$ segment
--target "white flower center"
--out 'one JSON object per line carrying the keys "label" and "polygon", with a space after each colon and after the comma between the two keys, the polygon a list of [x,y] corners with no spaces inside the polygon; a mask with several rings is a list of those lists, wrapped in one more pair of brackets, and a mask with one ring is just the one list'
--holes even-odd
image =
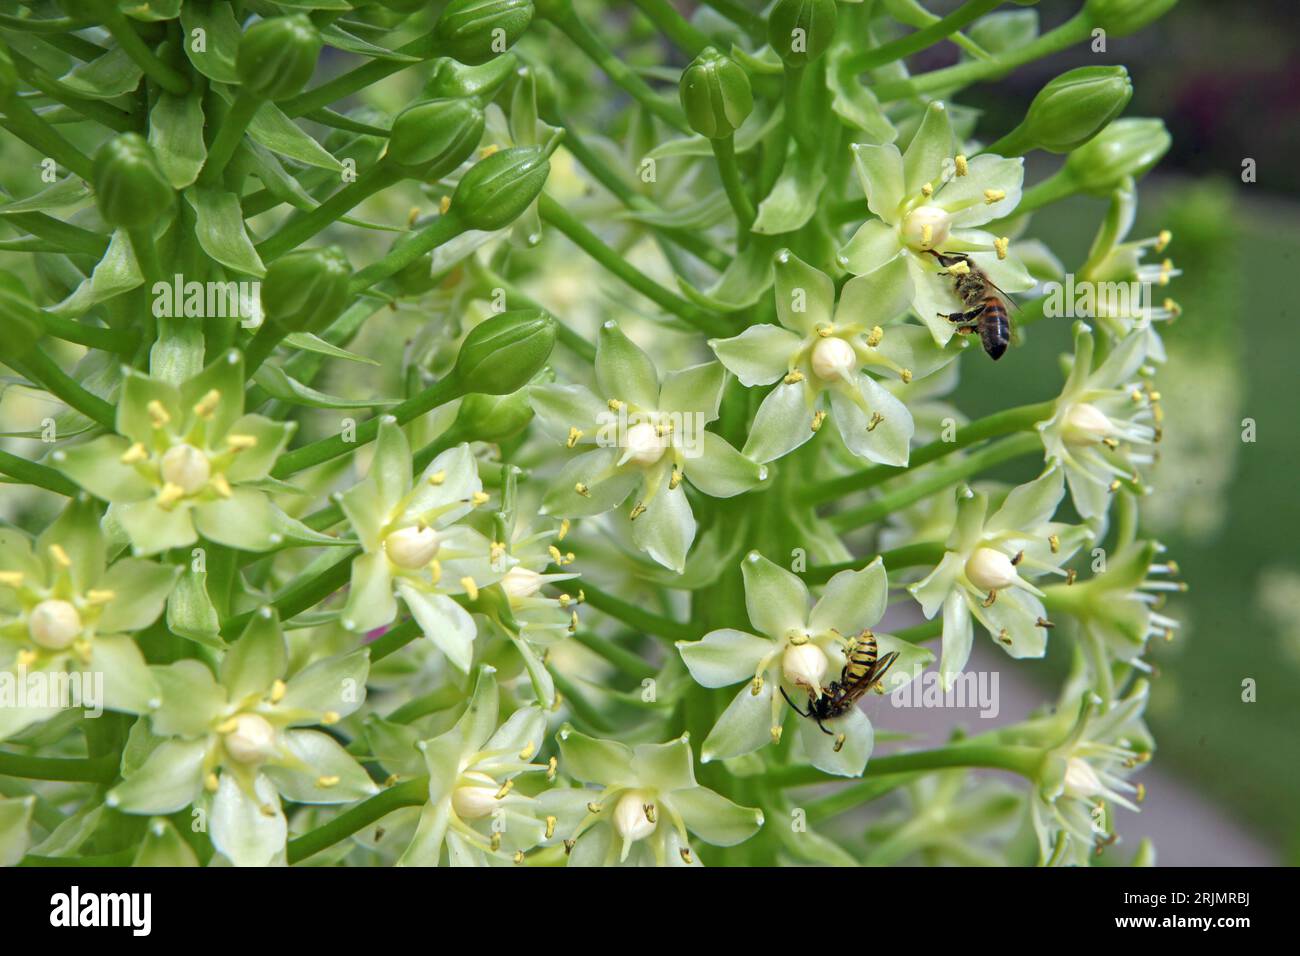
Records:
{"label": "white flower center", "polygon": [[79,613],[71,603],[57,599],[48,599],[37,604],[30,613],[28,627],[31,638],[36,644],[51,650],[59,650],[70,646],[82,631],[82,623]]}
{"label": "white flower center", "polygon": [[857,363],[857,356],[851,344],[843,338],[831,336],[818,341],[812,352],[811,361],[812,370],[817,377],[825,381],[833,381],[840,378],[848,378]]}
{"label": "white flower center", "polygon": [[618,833],[627,840],[634,842],[649,836],[654,831],[656,824],[651,822],[646,812],[647,805],[653,807],[653,803],[648,794],[640,791],[628,791],[623,794],[614,810],[614,825]]}
{"label": "white flower center", "polygon": [[1104,792],[1104,786],[1091,765],[1084,758],[1072,757],[1067,762],[1067,767],[1065,775],[1065,790],[1068,795],[1083,799],[1088,799]]}
{"label": "white flower center", "polygon": [[903,221],[901,233],[904,241],[912,248],[919,251],[941,248],[948,240],[952,223],[950,214],[941,207],[934,205],[922,205],[909,212]]}
{"label": "white flower center", "polygon": [[410,570],[419,569],[429,564],[439,552],[440,542],[438,535],[432,528],[411,526],[390,533],[385,539],[384,546],[391,561],[399,567]]}
{"label": "white flower center", "polygon": [[628,451],[627,460],[646,467],[656,464],[662,457],[664,452],[663,441],[654,425],[646,422],[642,422],[631,426],[626,433],[623,446]]}
{"label": "white flower center", "polygon": [[180,487],[186,495],[196,493],[206,486],[211,476],[211,468],[207,456],[200,450],[189,444],[182,443],[171,447],[163,456],[161,462],[161,476],[165,482]]}
{"label": "white flower center", "polygon": [[812,642],[788,646],[782,656],[782,667],[785,678],[791,683],[808,688],[816,692],[820,692],[822,679],[827,671],[828,661],[825,653]]}
{"label": "white flower center", "polygon": [[240,714],[235,719],[235,726],[224,738],[225,749],[233,760],[245,764],[255,764],[261,762],[274,754],[275,731],[271,724],[264,718],[256,714]]}
{"label": "white flower center", "polygon": [[1019,579],[1016,568],[1005,554],[992,548],[981,547],[974,552],[966,563],[966,574],[971,583],[980,590],[997,590],[1009,587],[1017,583]]}
{"label": "white flower center", "polygon": [[534,596],[540,590],[542,583],[542,577],[539,573],[520,566],[515,566],[510,569],[503,578],[501,582],[502,587],[512,603]]}
{"label": "white flower center", "polygon": [[1114,426],[1110,419],[1094,405],[1085,402],[1072,405],[1065,417],[1063,431],[1063,438],[1072,445],[1088,445],[1097,443],[1101,439],[1109,436],[1114,430]]}
{"label": "white flower center", "polygon": [[495,798],[500,789],[495,781],[487,775],[479,772],[467,772],[461,778],[470,781],[456,788],[452,796],[453,811],[463,820],[474,820],[489,816],[500,802]]}

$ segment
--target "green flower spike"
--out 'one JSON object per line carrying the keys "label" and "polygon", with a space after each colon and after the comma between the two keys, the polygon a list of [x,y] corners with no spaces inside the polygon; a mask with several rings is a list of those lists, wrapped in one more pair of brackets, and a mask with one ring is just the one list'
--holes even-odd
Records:
{"label": "green flower spike", "polygon": [[152,670],[162,689],[162,705],[150,715],[151,734],[137,723],[123,766],[124,781],[108,793],[106,804],[124,813],[171,814],[193,804],[206,812],[210,837],[216,849],[236,866],[265,866],[282,859],[288,830],[280,799],[309,804],[344,804],[379,792],[359,763],[330,735],[306,727],[335,724],[363,705],[369,665],[366,649],[316,661],[286,679],[288,652],[277,616],[269,607],[255,614],[241,637],[222,656],[218,678],[198,660],[187,659]]}
{"label": "green flower spike", "polygon": [[385,766],[397,773],[428,773],[429,799],[420,812],[414,834],[398,865],[432,866],[444,861],[451,866],[508,865],[522,863],[526,852],[553,835],[555,820],[546,821],[540,801],[514,788],[520,774],[548,773],[548,764],[532,762],[540,752],[546,730],[545,716],[538,707],[523,707],[501,722],[498,687],[492,667],[480,666],[467,709],[449,731],[431,739],[420,740],[414,728],[372,721],[374,735],[399,754],[396,761],[385,760]]}
{"label": "green flower spike", "polygon": [[690,745],[686,735],[664,744],[641,744],[631,747],[618,742],[589,737],[565,725],[558,734],[562,766],[566,775],[602,789],[551,789],[539,799],[558,820],[557,836],[569,834],[564,840],[570,866],[702,866],[690,845],[690,834],[713,846],[732,846],[747,840],[764,825],[762,810],[740,806],[696,782]]}
{"label": "green flower spike", "polygon": [[96,497],[112,502],[109,513],[127,533],[136,554],[146,555],[193,544],[200,536],[241,550],[264,551],[279,545],[289,531],[310,536],[311,532],[283,514],[255,484],[266,477],[296,426],[292,423],[280,423],[256,414],[243,414],[243,361],[238,351],[230,350],[179,387],[126,368],[116,416],[116,432],[50,455],[51,461],[61,471]]}
{"label": "green flower spike", "polygon": [[[143,714],[158,705],[160,692],[140,651],[127,633],[143,630],[157,619],[181,569],[135,558],[122,558],[110,566],[95,504],[85,495],[73,499],[54,523],[33,542],[20,531],[0,527],[0,655],[2,679],[13,686],[38,673],[54,676],[66,670],[103,678],[102,700],[91,701],[92,687],[82,688],[86,710],[100,704],[110,710]],[[0,741],[61,711],[59,704],[44,701],[27,706],[0,706]]]}
{"label": "green flower spike", "polygon": [[959,488],[957,509],[943,559],[926,578],[908,587],[929,620],[942,610],[943,622],[941,676],[945,689],[950,688],[969,658],[973,637],[972,615],[1013,658],[1042,657],[1046,648],[1047,630],[1052,626],[1041,600],[1043,592],[1028,579],[1047,574],[1067,576],[1063,566],[1077,550],[1096,535],[1091,528],[1051,522],[1064,491],[1062,468],[1053,460],[1039,478],[1011,490],[999,510],[988,516],[988,496]]}
{"label": "green flower spike", "polygon": [[[885,611],[888,586],[885,568],[879,558],[859,571],[842,571],[830,580],[815,605],[801,579],[753,551],[742,562],[747,613],[758,634],[732,629],[713,630],[697,642],[677,642],[683,659],[695,682],[711,689],[746,682],[718,720],[703,745],[703,761],[738,757],[780,740],[788,709],[782,690],[802,708],[840,675],[846,660],[846,651],[856,638],[877,624]],[[824,721],[828,734],[812,719],[798,718],[803,758],[826,774],[861,776],[873,747],[872,725],[863,711],[855,707],[843,716]],[[890,691],[907,683],[933,660],[933,653],[884,634],[875,634],[880,655],[898,651],[900,656],[885,678]]]}
{"label": "green flower spike", "polygon": [[493,561],[491,544],[483,535],[458,521],[487,501],[470,448],[465,443],[443,452],[413,481],[411,451],[404,432],[391,416],[381,421],[373,459],[366,478],[341,496],[340,503],[365,552],[353,561],[348,601],[341,614],[342,625],[350,631],[365,632],[391,623],[397,615],[397,597],[404,602],[428,637],[462,673],[470,670],[476,629],[472,616],[450,595],[468,595],[474,601],[480,588],[498,581],[509,569],[509,560]]}
{"label": "green flower spike", "polygon": [[776,255],[775,282],[776,307],[781,326],[754,324],[737,337],[709,341],[719,360],[748,388],[781,382],[764,397],[742,453],[761,463],[780,458],[812,438],[827,418],[826,404],[844,442],[855,455],[884,464],[906,465],[914,427],[909,408],[865,371],[871,369],[888,372],[906,383],[937,370],[957,355],[936,346],[926,330],[918,326],[881,326],[907,311],[914,291],[905,261],[897,257],[869,274],[847,282],[836,304],[833,280],[785,249]]}
{"label": "green flower spike", "polygon": [[1086,519],[1104,517],[1114,494],[1125,483],[1140,483],[1139,467],[1153,464],[1153,444],[1159,436],[1155,421],[1159,412],[1158,395],[1138,378],[1145,356],[1146,336],[1137,331],[1118,343],[1097,368],[1093,369],[1094,340],[1086,323],[1078,322],[1075,328],[1075,350],[1070,373],[1050,419],[1038,424],[1047,459],[1061,461],[1076,510]]}
{"label": "green flower spike", "polygon": [[569,462],[554,481],[543,503],[542,512],[567,517],[596,516],[619,506],[640,487],[630,514],[634,543],[659,563],[680,573],[696,532],[696,522],[681,482],[685,479],[706,495],[725,498],[740,494],[763,482],[767,470],[704,427],[717,418],[726,371],[717,363],[699,365],[666,375],[661,384],[652,360],[611,320],[602,327],[595,360],[597,394],[582,385],[539,385],[530,390],[538,421],[550,436],[570,447],[596,445]]}
{"label": "green flower spike", "polygon": [[954,333],[954,324],[945,317],[963,307],[953,292],[954,278],[944,272],[932,252],[965,253],[1001,289],[1010,294],[1031,288],[1035,283],[1018,259],[1009,253],[1007,239],[973,227],[1011,216],[1020,200],[1023,177],[1023,159],[984,154],[968,159],[957,151],[948,115],[942,103],[931,103],[905,154],[893,145],[853,145],[854,165],[865,192],[868,207],[877,218],[866,220],[838,255],[839,265],[855,275],[867,274],[901,255],[907,264],[914,291],[912,306],[940,345],[946,343]]}

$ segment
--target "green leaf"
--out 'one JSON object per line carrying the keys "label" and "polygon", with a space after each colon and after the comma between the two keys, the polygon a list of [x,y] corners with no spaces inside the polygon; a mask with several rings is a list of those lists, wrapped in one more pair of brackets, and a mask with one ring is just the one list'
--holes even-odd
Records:
{"label": "green leaf", "polygon": [[[224,83],[239,83],[239,77],[235,67],[238,48],[242,32],[229,3],[212,0],[196,0],[182,5],[180,18],[186,40],[183,45],[186,55],[197,70],[212,80]],[[201,30],[204,41],[202,50],[196,49],[196,30]]]}
{"label": "green leaf", "polygon": [[116,47],[88,62],[80,64],[62,77],[60,82],[73,92],[91,99],[108,100],[132,92],[138,87],[143,74],[141,69],[123,48]]}
{"label": "green leaf", "polygon": [[300,350],[378,367],[382,364],[376,360],[339,347],[312,333],[304,332],[297,332],[286,335],[284,342],[289,345]]}
{"label": "green leaf", "polygon": [[344,170],[341,163],[272,103],[266,102],[259,107],[248,127],[248,135],[256,141],[276,153],[309,165],[338,172]]}
{"label": "green leaf", "polygon": [[238,272],[262,277],[266,270],[247,233],[238,196],[233,193],[193,185],[183,193],[197,217],[195,231],[197,239],[205,252],[222,264]]}
{"label": "green leaf", "polygon": [[299,382],[278,367],[264,363],[255,374],[253,379],[273,397],[297,405],[321,408],[377,408],[400,404],[400,399],[347,399],[326,394]]}
{"label": "green leaf", "polygon": [[369,42],[344,30],[336,24],[328,24],[318,31],[326,44],[340,50],[377,59],[399,62],[419,62],[419,58],[391,50]]}
{"label": "green leaf", "polygon": [[114,231],[107,250],[90,275],[68,297],[48,310],[56,314],[70,318],[82,315],[97,304],[130,290],[142,284],[145,278],[138,265],[128,237],[124,229]]}
{"label": "green leaf", "polygon": [[757,217],[753,226],[753,232],[763,235],[775,235],[800,229],[812,218],[826,181],[823,163],[824,154],[809,156],[804,154],[792,143],[781,174],[768,196],[759,204]]}
{"label": "green leaf", "polygon": [[0,798],[0,867],[11,867],[16,865],[26,852],[30,841],[29,828],[36,801],[35,796],[29,796],[14,798]]}
{"label": "green leaf", "polygon": [[206,585],[206,573],[187,570],[179,578],[167,601],[166,621],[169,631],[209,647],[224,649],[226,644],[219,635],[220,623],[218,614],[209,596]]}
{"label": "green leaf", "polygon": [[92,199],[92,193],[87,183],[75,175],[66,177],[31,196],[21,200],[12,200],[0,205],[0,215],[67,209]]}
{"label": "green leaf", "polygon": [[176,19],[180,14],[182,4],[180,0],[125,0],[120,5],[122,12],[134,19],[147,22],[166,21]]}
{"label": "green leaf", "polygon": [[185,96],[178,96],[162,91],[150,114],[149,142],[163,171],[175,189],[184,189],[195,181],[206,157],[206,148],[203,137],[204,121],[201,96],[195,92]]}

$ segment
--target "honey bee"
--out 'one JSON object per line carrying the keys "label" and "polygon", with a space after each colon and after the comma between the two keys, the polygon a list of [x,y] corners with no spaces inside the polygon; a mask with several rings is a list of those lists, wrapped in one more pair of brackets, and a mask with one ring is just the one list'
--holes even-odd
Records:
{"label": "honey bee", "polygon": [[[995,361],[1003,355],[1011,339],[1012,330],[1010,318],[1003,297],[1014,304],[1009,295],[998,288],[968,255],[960,253],[941,253],[934,250],[928,250],[954,279],[954,291],[965,307],[963,311],[938,315],[958,324],[957,331],[962,334],[978,332],[985,351]],[[965,264],[965,269],[952,270]]]}
{"label": "honey bee", "polygon": [[808,711],[803,711],[793,702],[782,686],[781,692],[792,709],[801,716],[815,720],[822,731],[830,736],[834,734],[824,726],[823,721],[841,716],[853,708],[857,701],[869,691],[878,686],[899,655],[897,650],[879,658],[877,640],[868,629],[858,636],[848,650],[847,658],[839,679],[817,692],[809,690]]}

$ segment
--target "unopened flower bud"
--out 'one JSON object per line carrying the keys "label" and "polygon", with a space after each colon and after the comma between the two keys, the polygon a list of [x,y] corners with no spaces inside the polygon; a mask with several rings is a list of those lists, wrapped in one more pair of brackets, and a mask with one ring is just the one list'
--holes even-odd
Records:
{"label": "unopened flower bud", "polygon": [[484,102],[491,100],[510,77],[518,68],[518,59],[512,54],[495,57],[484,64],[469,66],[449,57],[438,58],[434,63],[432,74],[424,89],[425,95],[434,98],[462,99],[471,98]]}
{"label": "unopened flower bud", "polygon": [[1015,567],[1004,553],[991,548],[981,547],[976,550],[967,561],[965,569],[967,578],[978,589],[984,591],[1000,590],[1012,586],[1018,582],[1019,578]]}
{"label": "unopened flower bud", "polygon": [[158,163],[147,141],[139,134],[127,132],[106,141],[96,152],[94,162],[94,188],[101,217],[110,225],[131,229],[149,226],[163,217],[174,201],[174,190]]}
{"label": "unopened flower bud", "polygon": [[1082,799],[1089,799],[1102,793],[1105,789],[1100,779],[1093,768],[1085,759],[1078,757],[1070,757],[1067,763],[1064,780],[1065,792],[1070,796]]}
{"label": "unopened flower bud", "polygon": [[621,837],[630,842],[641,840],[654,832],[656,823],[651,822],[646,812],[646,806],[654,801],[644,792],[631,790],[624,793],[615,807],[613,816],[615,828]]}
{"label": "unopened flower bud", "polygon": [[487,774],[473,771],[463,774],[462,779],[470,781],[455,788],[452,795],[452,806],[455,813],[463,820],[475,820],[489,816],[500,803],[496,797],[501,787]]}
{"label": "unopened flower bud", "polygon": [[82,623],[79,613],[70,602],[58,599],[47,599],[37,604],[29,614],[28,629],[31,639],[40,646],[52,650],[59,650],[69,647],[82,632]]}
{"label": "unopened flower bud", "polygon": [[709,46],[682,73],[679,90],[681,103],[691,128],[696,132],[710,139],[721,139],[734,134],[753,110],[753,98],[750,82],[743,68],[730,58]]}
{"label": "unopened flower bud", "polygon": [[538,593],[542,585],[542,577],[539,573],[518,565],[509,570],[502,579],[501,586],[512,603],[532,597]]}
{"label": "unopened flower bud", "polygon": [[271,264],[261,284],[260,295],[263,314],[280,328],[288,332],[321,330],[331,324],[342,312],[349,300],[348,287],[352,272],[350,264],[341,251],[335,248],[300,250],[286,254]]}
{"label": "unopened flower bud", "polygon": [[1113,422],[1092,403],[1081,402],[1071,406],[1065,417],[1063,435],[1065,441],[1077,445],[1091,445],[1108,436],[1114,431]]}
{"label": "unopened flower bud", "polygon": [[274,101],[291,98],[303,90],[314,72],[322,44],[321,37],[310,19],[304,13],[261,20],[252,25],[241,37],[236,58],[236,70],[243,90],[260,99]]}
{"label": "unopened flower bud", "polygon": [[538,145],[499,150],[477,163],[465,173],[452,196],[451,207],[470,229],[485,231],[499,230],[509,225],[522,215],[543,190],[550,168],[547,151]]}
{"label": "unopened flower bud", "polygon": [[790,66],[804,66],[822,55],[833,40],[837,19],[836,0],[779,0],[768,15],[768,41],[773,50]]}
{"label": "unopened flower bud", "polygon": [[1086,0],[1084,12],[1094,26],[1103,29],[1112,36],[1121,37],[1132,34],[1167,13],[1178,0]]}
{"label": "unopened flower bud", "polygon": [[473,65],[481,64],[504,52],[517,41],[531,23],[534,13],[533,0],[452,0],[443,10],[434,26],[433,35],[440,45],[439,49],[462,63]]}
{"label": "unopened flower bud", "polygon": [[161,458],[161,476],[164,482],[178,486],[187,495],[194,494],[206,486],[211,476],[210,462],[205,454],[199,449],[189,444],[181,443],[170,448]]}
{"label": "unopened flower bud", "polygon": [[388,158],[408,173],[429,181],[440,179],[454,170],[471,155],[482,139],[485,123],[484,111],[471,99],[436,99],[408,107],[395,118],[390,135]]}
{"label": "unopened flower bud", "polygon": [[1080,190],[1097,196],[1107,196],[1128,177],[1138,178],[1146,173],[1169,149],[1172,140],[1161,119],[1124,118],[1114,121],[1096,136],[1070,154],[1063,168],[1064,173],[1074,180]]}
{"label": "unopened flower bud", "polygon": [[810,642],[788,646],[782,654],[782,670],[787,682],[819,692],[828,667],[827,656],[818,646]]}
{"label": "unopened flower bud", "polygon": [[526,427],[533,418],[533,410],[526,394],[522,390],[503,396],[472,393],[465,396],[461,403],[454,428],[468,441],[501,442],[516,435]]}
{"label": "unopened flower bud", "polygon": [[939,205],[921,205],[910,211],[906,216],[902,225],[902,238],[912,249],[920,251],[942,247],[948,240],[952,223],[951,215]]}
{"label": "unopened flower bud", "polygon": [[812,370],[817,377],[825,381],[832,381],[847,377],[857,365],[857,356],[851,344],[844,339],[837,336],[829,336],[819,340],[813,349],[811,360]]}
{"label": "unopened flower bud", "polygon": [[467,391],[496,395],[513,393],[529,382],[542,368],[549,357],[555,342],[556,332],[555,322],[548,314],[539,310],[522,309],[503,312],[491,317],[470,331],[463,343],[457,357],[454,372]]}
{"label": "unopened flower bud", "polygon": [[1122,66],[1091,66],[1071,70],[1050,81],[1032,101],[1024,122],[1026,137],[1038,148],[1057,153],[1069,152],[1093,138],[1122,112],[1132,95],[1132,86],[1127,70]]}
{"label": "unopened flower bud", "polygon": [[233,760],[245,764],[258,764],[275,754],[275,730],[265,718],[257,714],[240,714],[234,720],[234,728],[224,735],[224,744],[226,751]]}
{"label": "unopened flower bud", "polygon": [[411,526],[394,531],[385,538],[384,546],[390,560],[399,567],[409,570],[413,570],[425,567],[437,556],[441,545],[437,532],[433,528]]}

